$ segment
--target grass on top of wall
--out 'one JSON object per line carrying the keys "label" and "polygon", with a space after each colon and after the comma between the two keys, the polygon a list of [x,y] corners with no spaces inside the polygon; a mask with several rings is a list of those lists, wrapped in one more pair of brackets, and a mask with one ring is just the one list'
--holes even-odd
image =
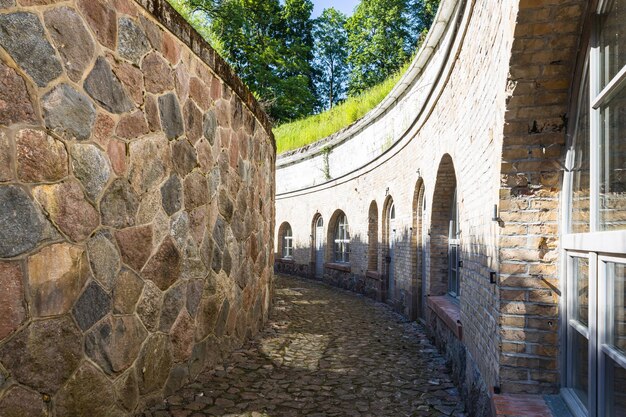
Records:
{"label": "grass on top of wall", "polygon": [[324,112],[299,120],[278,126],[273,129],[276,141],[278,154],[310,144],[329,136],[352,124],[364,116],[381,102],[390,92],[408,68],[408,62],[402,69],[379,84],[357,96],[349,98],[340,104]]}

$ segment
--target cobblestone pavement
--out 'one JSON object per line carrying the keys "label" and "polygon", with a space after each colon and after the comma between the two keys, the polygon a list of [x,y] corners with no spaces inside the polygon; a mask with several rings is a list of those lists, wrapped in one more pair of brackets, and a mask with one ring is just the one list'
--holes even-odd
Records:
{"label": "cobblestone pavement", "polygon": [[235,353],[224,367],[203,373],[196,381],[168,398],[164,404],[144,413],[145,417],[192,417],[215,416],[228,417],[297,416],[321,417],[340,416],[433,416],[465,416],[462,403],[446,369],[444,359],[428,341],[422,328],[407,321],[383,305],[357,295],[313,282],[284,276],[276,276],[276,299],[271,321],[259,337]]}

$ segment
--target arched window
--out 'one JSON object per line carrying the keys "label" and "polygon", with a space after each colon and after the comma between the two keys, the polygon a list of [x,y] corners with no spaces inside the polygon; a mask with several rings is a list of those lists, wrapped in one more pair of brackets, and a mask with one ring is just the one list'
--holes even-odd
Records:
{"label": "arched window", "polygon": [[289,223],[285,222],[280,226],[279,231],[279,250],[280,256],[284,259],[293,259],[293,236],[291,227]]}
{"label": "arched window", "polygon": [[350,259],[350,241],[349,228],[348,221],[346,215],[342,213],[338,218],[335,229],[334,250],[334,261],[340,263],[349,263]]}
{"label": "arched window", "polygon": [[291,259],[293,256],[293,240],[292,231],[290,226],[288,226],[285,231],[283,237],[283,258]]}

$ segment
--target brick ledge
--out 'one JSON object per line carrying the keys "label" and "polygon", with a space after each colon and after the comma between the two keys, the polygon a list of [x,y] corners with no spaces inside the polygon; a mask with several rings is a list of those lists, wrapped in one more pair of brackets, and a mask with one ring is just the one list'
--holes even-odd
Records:
{"label": "brick ledge", "polygon": [[492,414],[496,417],[553,417],[553,414],[542,395],[505,394],[499,395],[493,395],[491,400]]}
{"label": "brick ledge", "polygon": [[427,305],[435,314],[438,317],[446,324],[459,340],[463,340],[463,330],[460,318],[460,306],[456,303],[448,296],[429,296],[427,299]]}
{"label": "brick ledge", "polygon": [[325,263],[324,266],[325,268],[332,269],[345,272],[350,272],[351,270],[351,265],[349,264],[335,263]]}

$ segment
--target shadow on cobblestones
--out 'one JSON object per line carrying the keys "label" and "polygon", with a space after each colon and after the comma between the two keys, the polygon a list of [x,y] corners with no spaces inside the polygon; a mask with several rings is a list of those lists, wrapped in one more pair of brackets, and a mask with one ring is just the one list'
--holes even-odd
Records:
{"label": "shadow on cobblestones", "polygon": [[230,357],[226,365],[200,375],[197,380],[166,399],[164,403],[144,413],[145,417],[260,416],[308,416],[312,417],[339,416],[465,416],[462,403],[446,369],[444,359],[428,341],[422,328],[394,313],[386,306],[357,295],[310,281],[278,275],[275,282],[276,292],[272,317],[266,329],[253,341]]}

